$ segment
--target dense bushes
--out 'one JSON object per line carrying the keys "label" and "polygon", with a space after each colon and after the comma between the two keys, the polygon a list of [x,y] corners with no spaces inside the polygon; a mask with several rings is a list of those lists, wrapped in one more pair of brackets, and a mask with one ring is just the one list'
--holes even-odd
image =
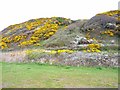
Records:
{"label": "dense bushes", "polygon": [[[0,44],[0,48],[3,49],[8,47],[9,45],[9,48],[15,46],[16,48],[16,45],[20,47],[23,47],[32,45],[36,44],[34,45],[38,45],[40,41],[48,39],[50,37],[55,34],[58,29],[62,26],[63,27],[65,27],[71,23],[72,23],[72,20],[60,17],[54,17],[50,18],[45,18],[33,19],[23,23],[12,25],[5,29],[4,31],[5,31],[3,35],[2,33],[2,38]],[[6,35],[8,36],[3,36]]]}

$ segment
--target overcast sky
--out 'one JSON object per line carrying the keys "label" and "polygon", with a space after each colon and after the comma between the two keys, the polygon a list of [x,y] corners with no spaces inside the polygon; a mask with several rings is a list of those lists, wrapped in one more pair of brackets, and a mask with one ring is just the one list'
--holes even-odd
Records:
{"label": "overcast sky", "polygon": [[1,0],[0,3],[0,30],[2,30],[8,26],[14,24],[20,23],[30,19],[32,19],[44,17],[49,17],[56,16],[70,18],[74,20],[79,19],[88,19],[95,15],[96,14],[102,12],[108,11],[110,10],[114,10],[118,9],[118,1],[120,0]]}

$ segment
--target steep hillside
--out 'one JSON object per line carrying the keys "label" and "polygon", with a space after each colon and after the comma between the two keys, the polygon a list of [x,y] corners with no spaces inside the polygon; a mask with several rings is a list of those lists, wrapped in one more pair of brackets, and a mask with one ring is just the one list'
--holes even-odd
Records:
{"label": "steep hillside", "polygon": [[2,31],[0,33],[1,40],[0,47],[1,49],[16,48],[23,48],[31,46],[39,46],[48,48],[49,47],[73,47],[79,45],[95,43],[100,44],[98,43],[105,44],[106,44],[107,41],[107,44],[118,44],[118,39],[120,35],[120,11],[118,10],[113,10],[115,11],[110,11],[102,13],[100,13],[96,15],[89,20],[77,20],[75,21],[68,19],[60,17],[44,18],[34,19],[18,24],[12,25],[6,28]]}
{"label": "steep hillside", "polygon": [[60,17],[53,17],[51,18],[46,18],[34,19],[18,24],[12,25],[6,28],[1,32],[0,31],[0,35],[2,38],[0,45],[2,49],[11,48],[22,47],[20,48],[32,45],[39,45],[39,42],[47,39],[53,35],[54,34],[55,34],[58,29],[62,27],[65,27],[73,22],[72,20]]}
{"label": "steep hillside", "polygon": [[45,40],[43,45],[46,47],[53,47],[51,48],[60,47],[68,47],[66,48],[70,47],[74,47],[75,44],[76,46],[83,37],[84,39],[86,34],[81,30],[81,29],[88,20],[79,20],[75,22],[69,25],[68,25],[66,29],[62,28],[57,32],[50,38],[46,40]]}
{"label": "steep hillside", "polygon": [[109,44],[118,45],[118,39],[120,35],[120,20],[117,18],[120,18],[120,14],[118,10],[113,10],[115,11],[111,11],[103,13],[98,14],[94,16],[89,20],[78,20],[74,23],[70,25],[68,25],[68,26],[64,31],[64,28],[58,31],[57,33],[47,40],[46,40],[44,45],[47,47],[63,46],[72,47],[87,44],[93,43],[104,44],[104,45]]}
{"label": "steep hillside", "polygon": [[115,11],[111,11],[98,14],[90,19],[84,26],[83,29],[86,33],[87,32],[89,38],[96,38],[100,41],[98,42],[107,43],[105,42],[110,43],[114,43],[112,42],[116,43],[118,42],[118,38],[120,35],[120,18],[119,20],[120,16],[120,11],[118,10],[113,10]]}

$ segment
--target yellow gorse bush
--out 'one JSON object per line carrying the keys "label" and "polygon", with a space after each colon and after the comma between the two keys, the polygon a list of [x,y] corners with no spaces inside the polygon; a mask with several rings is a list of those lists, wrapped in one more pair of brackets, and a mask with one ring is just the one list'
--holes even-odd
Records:
{"label": "yellow gorse bush", "polygon": [[102,34],[106,34],[110,36],[114,36],[114,34],[112,30],[107,30],[100,33]]}
{"label": "yellow gorse bush", "polygon": [[34,49],[32,50],[28,50],[24,51],[27,53],[25,54],[30,54],[34,52],[41,53],[56,54],[67,53],[69,53],[70,54],[74,52],[73,50],[65,50],[67,49],[59,50],[50,50],[38,49]]}
{"label": "yellow gorse bush", "polygon": [[98,44],[89,44],[86,49],[86,50],[83,51],[85,52],[102,52],[100,50],[101,46]]}
{"label": "yellow gorse bush", "polygon": [[[16,31],[17,32],[16,30],[19,30],[23,32],[20,32],[20,35],[19,32],[17,36],[16,32],[14,35],[14,33],[9,37],[6,36],[5,38],[3,34],[2,37],[2,42],[4,42],[7,46],[9,45],[10,47],[14,45],[23,46],[33,45],[40,46],[39,43],[41,40],[45,40],[49,38],[57,32],[57,31],[60,27],[61,26],[65,27],[65,29],[70,21],[71,23],[71,20],[69,19],[64,18],[60,17],[54,17],[50,18],[42,18],[29,20],[29,21],[18,24],[12,25],[6,28],[7,30],[8,31],[4,34],[8,34],[9,35],[11,33]],[[27,32],[29,33],[23,33],[25,32],[27,31],[25,30],[30,30],[30,34],[29,31]],[[22,29],[26,29],[24,30],[22,31]],[[27,35],[28,34],[30,35]]]}
{"label": "yellow gorse bush", "polygon": [[73,50],[66,50],[62,49],[64,50],[57,50],[57,52],[58,54],[66,52],[64,53],[73,53]]}
{"label": "yellow gorse bush", "polygon": [[59,28],[57,24],[51,24],[51,22],[47,22],[46,24],[45,22],[45,25],[38,28],[37,29],[32,36],[35,36],[40,38],[40,39],[44,37],[44,39],[46,39],[55,34],[55,33],[58,29]]}
{"label": "yellow gorse bush", "polygon": [[17,46],[23,46],[34,45],[32,44],[36,43],[38,42],[36,40],[26,40],[28,41],[19,42],[21,43]]}
{"label": "yellow gorse bush", "polygon": [[88,47],[91,48],[95,48],[99,49],[100,47],[100,45],[98,44],[89,44]]}
{"label": "yellow gorse bush", "polygon": [[105,15],[112,16],[117,14],[120,13],[120,10],[115,10],[113,11],[106,12],[102,13],[96,15],[99,15],[104,14]]}
{"label": "yellow gorse bush", "polygon": [[1,41],[0,44],[1,49],[7,48],[8,47],[6,43]]}
{"label": "yellow gorse bush", "polygon": [[52,50],[51,49],[50,54],[57,54],[66,53],[70,53],[68,54],[75,52],[73,50],[69,50],[63,49],[61,50]]}
{"label": "yellow gorse bush", "polygon": [[41,46],[41,44],[37,43],[35,43],[34,46]]}
{"label": "yellow gorse bush", "polygon": [[0,40],[5,43],[10,43],[11,41],[10,37],[5,37]]}
{"label": "yellow gorse bush", "polygon": [[16,35],[13,39],[14,42],[18,42],[24,38],[23,36],[19,35],[17,37]]}

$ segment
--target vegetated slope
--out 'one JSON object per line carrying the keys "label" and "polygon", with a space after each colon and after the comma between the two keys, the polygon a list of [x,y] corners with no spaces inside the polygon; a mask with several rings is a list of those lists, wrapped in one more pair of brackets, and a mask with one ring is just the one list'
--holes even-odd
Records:
{"label": "vegetated slope", "polygon": [[47,18],[33,19],[26,22],[20,24],[12,25],[3,30],[1,33],[2,40],[1,45],[0,45],[2,49],[9,48],[21,47],[22,48],[27,47],[33,45],[48,47],[61,47],[65,46],[70,47],[76,45],[86,44],[95,43],[101,43],[105,44],[106,42],[110,44],[117,44],[118,42],[118,37],[120,34],[120,16],[119,10],[113,10],[115,11],[111,11],[103,13],[98,14],[93,17],[89,20],[80,20],[74,21],[69,19],[58,17]]}
{"label": "vegetated slope", "polygon": [[115,11],[111,11],[98,14],[90,19],[85,25],[84,24],[83,30],[87,32],[89,38],[92,38],[97,37],[95,38],[99,40],[99,42],[106,43],[106,42],[109,43],[116,43],[118,42],[118,38],[120,35],[120,11],[118,10],[113,10]]}
{"label": "vegetated slope", "polygon": [[83,38],[85,38],[85,34],[80,30],[83,25],[89,20],[79,20],[69,25],[65,28],[62,28],[56,32],[53,36],[48,39],[44,41],[43,45],[46,47],[53,47],[51,48],[59,47],[57,48],[62,47],[68,47],[66,48],[71,47],[78,43],[80,39],[81,40]]}
{"label": "vegetated slope", "polygon": [[69,25],[68,26],[64,31],[64,28],[63,28],[60,30],[50,38],[47,40],[46,40],[44,45],[48,47],[63,46],[73,47],[76,46],[86,44],[94,43],[109,44],[113,44],[118,45],[118,39],[120,35],[120,15],[119,10],[113,10],[115,11],[111,11],[103,13],[98,14],[93,17],[89,20],[77,20],[76,22]]}
{"label": "vegetated slope", "polygon": [[7,48],[24,47],[32,45],[39,45],[39,42],[47,39],[53,35],[59,28],[64,27],[65,27],[73,22],[72,20],[60,17],[54,17],[50,18],[46,18],[34,19],[18,24],[12,25],[3,30],[0,34],[1,38],[2,36],[1,48],[3,49]]}

